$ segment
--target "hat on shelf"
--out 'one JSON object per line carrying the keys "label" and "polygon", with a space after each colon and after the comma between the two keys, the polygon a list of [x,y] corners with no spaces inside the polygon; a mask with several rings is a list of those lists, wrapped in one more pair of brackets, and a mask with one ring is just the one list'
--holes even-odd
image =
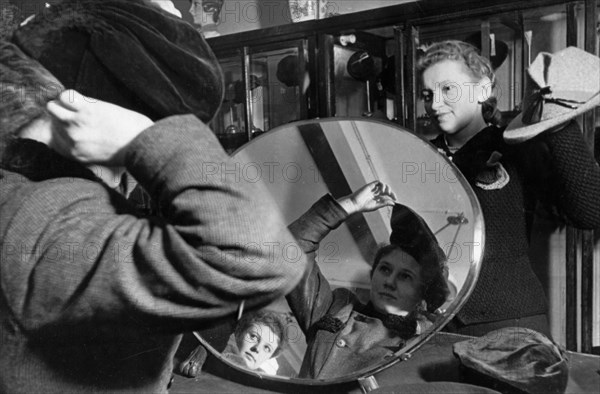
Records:
{"label": "hat on shelf", "polygon": [[374,60],[372,56],[366,51],[357,51],[351,55],[347,62],[347,71],[350,76],[355,79],[363,82],[368,80],[376,76],[376,69]]}
{"label": "hat on shelf", "polygon": [[600,104],[600,58],[579,48],[569,47],[554,53],[540,52],[527,70],[526,92],[524,96],[521,114],[511,121],[504,132],[504,140],[509,143],[518,143],[532,138],[545,131],[562,124]]}
{"label": "hat on shelf", "polygon": [[396,70],[395,67],[395,56],[386,57],[383,62],[382,72],[379,75],[379,80],[382,86],[385,91],[391,94],[396,94],[395,77]]}
{"label": "hat on shelf", "polygon": [[276,74],[276,78],[287,87],[292,87],[298,85],[298,73],[299,63],[297,55],[289,55],[284,57],[278,62]]}
{"label": "hat on shelf", "polygon": [[[244,82],[240,79],[241,80],[236,80],[233,84],[233,89],[234,93],[233,102],[235,104],[245,103],[246,99],[246,91]],[[249,74],[249,87],[251,92],[258,87],[262,86],[262,81],[258,76],[254,74]]]}
{"label": "hat on shelf", "polygon": [[[490,62],[494,70],[500,67],[507,57],[508,55],[508,45],[503,41],[495,39],[491,42],[490,55]],[[482,49],[481,34],[480,32],[476,32],[465,38],[464,42],[468,43],[472,45],[481,51]]]}
{"label": "hat on shelf", "polygon": [[157,7],[140,0],[63,0],[44,9],[31,20],[16,30],[12,39],[27,55],[37,60],[52,73],[67,89],[74,89],[85,95],[113,103],[144,114],[155,120],[172,115],[193,113],[206,122],[212,119],[222,101],[223,91],[223,80],[219,63],[201,34],[189,23]]}

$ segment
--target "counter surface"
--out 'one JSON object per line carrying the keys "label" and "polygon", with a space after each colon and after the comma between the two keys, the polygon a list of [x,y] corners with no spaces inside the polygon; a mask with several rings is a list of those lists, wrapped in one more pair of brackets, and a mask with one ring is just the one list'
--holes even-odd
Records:
{"label": "counter surface", "polygon": [[[402,385],[433,382],[454,382],[475,384],[466,378],[461,371],[459,360],[453,355],[452,348],[453,344],[471,337],[441,332],[437,334],[408,360],[397,364],[377,374],[376,378],[380,388],[386,388],[396,387],[400,389]],[[175,394],[184,393],[224,393],[247,392],[259,393],[316,391],[333,392],[346,391],[361,393],[357,386],[347,385],[330,387],[324,386],[310,387],[273,385],[259,379],[250,377],[246,380],[232,369],[228,369],[218,360],[209,356],[205,365],[204,371],[196,378],[187,378],[176,374],[170,392]],[[586,393],[598,393],[600,388],[600,357],[581,353],[567,352],[570,367],[568,384],[566,392],[575,394]],[[433,384],[432,389],[440,386]],[[216,368],[216,363],[222,366]]]}

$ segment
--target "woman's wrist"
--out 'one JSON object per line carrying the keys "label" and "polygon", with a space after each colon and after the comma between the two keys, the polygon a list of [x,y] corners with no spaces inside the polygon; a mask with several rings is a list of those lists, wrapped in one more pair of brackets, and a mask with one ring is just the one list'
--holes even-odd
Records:
{"label": "woman's wrist", "polygon": [[350,215],[357,212],[358,210],[355,203],[354,202],[350,196],[346,196],[336,200],[338,203],[344,210],[348,215]]}

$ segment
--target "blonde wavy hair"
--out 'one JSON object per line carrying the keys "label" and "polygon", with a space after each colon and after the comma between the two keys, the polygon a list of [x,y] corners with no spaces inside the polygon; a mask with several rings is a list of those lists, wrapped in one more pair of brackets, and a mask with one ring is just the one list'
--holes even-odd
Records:
{"label": "blonde wavy hair", "polygon": [[488,97],[482,104],[482,114],[485,121],[490,124],[496,125],[500,125],[501,121],[501,114],[497,107],[497,100],[496,77],[489,60],[481,55],[478,49],[472,45],[458,40],[447,40],[431,44],[425,50],[425,54],[418,60],[417,67],[420,77],[426,69],[439,62],[446,60],[453,60],[461,62],[469,69],[475,78],[480,79],[486,76],[491,82],[491,88]]}

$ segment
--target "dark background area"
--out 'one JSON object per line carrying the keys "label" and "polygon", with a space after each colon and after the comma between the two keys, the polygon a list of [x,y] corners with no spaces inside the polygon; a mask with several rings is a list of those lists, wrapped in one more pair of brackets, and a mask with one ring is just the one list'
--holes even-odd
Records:
{"label": "dark background area", "polygon": [[[60,2],[60,0],[10,0],[1,2],[3,3],[7,2],[17,7],[20,11],[24,17],[34,14],[38,12],[44,7],[46,3],[50,4],[54,4]],[[173,2],[176,8],[178,8],[182,14],[182,18],[188,22],[192,22],[192,18],[188,11],[190,7],[190,0],[175,0],[171,2]]]}

